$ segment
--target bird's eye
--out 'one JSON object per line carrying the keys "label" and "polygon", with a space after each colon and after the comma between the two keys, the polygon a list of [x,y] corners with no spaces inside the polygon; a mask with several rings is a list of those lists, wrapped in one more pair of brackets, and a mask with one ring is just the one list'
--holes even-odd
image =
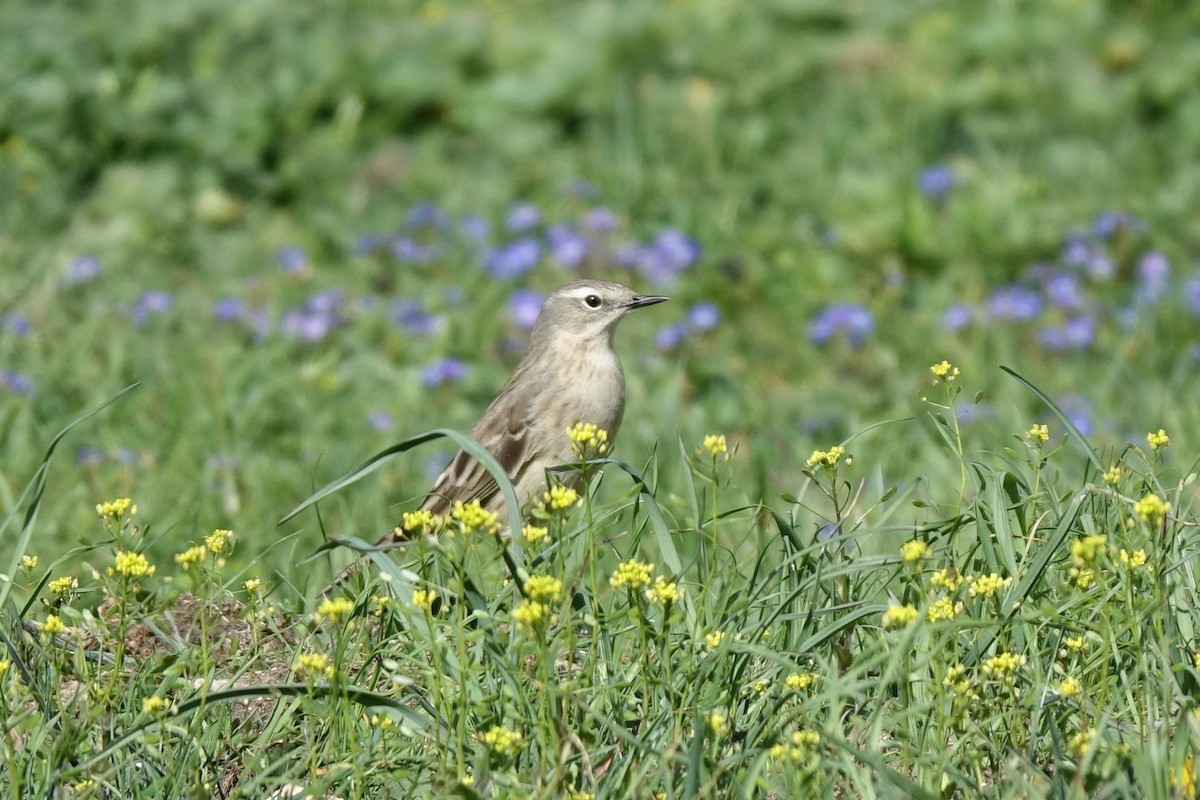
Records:
{"label": "bird's eye", "polygon": [[596,294],[591,294],[584,299],[584,303],[590,308],[595,309],[601,307],[601,300]]}

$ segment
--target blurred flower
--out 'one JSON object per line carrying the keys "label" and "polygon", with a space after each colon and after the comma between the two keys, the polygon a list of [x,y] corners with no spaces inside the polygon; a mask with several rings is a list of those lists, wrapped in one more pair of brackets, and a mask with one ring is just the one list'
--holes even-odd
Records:
{"label": "blurred flower", "polygon": [[1092,405],[1087,398],[1079,394],[1068,394],[1057,399],[1057,405],[1070,422],[1076,427],[1083,436],[1090,436],[1094,431],[1094,424],[1092,418]]}
{"label": "blurred flower", "polygon": [[1194,276],[1185,280],[1182,285],[1182,292],[1185,304],[1188,309],[1193,315],[1200,316],[1200,276]]}
{"label": "blurred flower", "polygon": [[15,371],[4,369],[0,369],[0,389],[6,390],[14,394],[23,395],[28,395],[32,393],[34,386],[32,379]]}
{"label": "blurred flower", "polygon": [[358,256],[364,256],[372,254],[379,248],[383,237],[377,234],[365,233],[356,235],[353,248],[354,254]]}
{"label": "blurred flower", "polygon": [[424,245],[407,236],[401,235],[395,235],[388,240],[389,250],[397,260],[419,264],[424,264],[434,260],[440,251],[436,245]]}
{"label": "blurred flower", "polygon": [[467,368],[460,360],[453,358],[445,358],[427,365],[422,372],[422,382],[426,388],[435,388],[447,382],[457,382],[463,380],[467,373]]}
{"label": "blurred flower", "polygon": [[27,336],[31,330],[31,325],[27,316],[14,312],[5,313],[0,319],[0,323],[5,330],[21,337]]}
{"label": "blurred flower", "polygon": [[1086,263],[1085,268],[1090,277],[1096,280],[1107,280],[1112,278],[1116,273],[1116,266],[1106,253],[1098,251],[1093,253]]}
{"label": "blurred flower", "polygon": [[288,274],[299,275],[307,274],[310,270],[310,260],[305,250],[299,246],[289,245],[277,249],[274,254],[274,259]]}
{"label": "blurred flower", "polygon": [[103,462],[105,458],[104,454],[100,449],[89,446],[82,446],[76,452],[76,457],[75,461],[77,466],[90,466],[99,464]]}
{"label": "blurred flower", "polygon": [[112,460],[117,463],[127,466],[133,465],[136,460],[136,456],[132,448],[126,447],[121,447],[112,453]]}
{"label": "blurred flower", "polygon": [[442,316],[427,311],[418,300],[410,299],[400,299],[393,303],[390,310],[391,320],[405,333],[415,336],[430,336],[442,331],[446,322]]}
{"label": "blurred flower", "polygon": [[130,312],[131,319],[136,326],[141,326],[149,317],[169,311],[173,304],[172,296],[165,292],[154,290],[150,290],[143,293],[135,302]]}
{"label": "blurred flower", "polygon": [[427,457],[423,464],[423,473],[428,481],[433,481],[444,471],[452,459],[452,454],[445,452],[433,454]]}
{"label": "blurred flower", "polygon": [[293,309],[285,312],[280,322],[280,329],[284,334],[306,342],[314,342],[322,340],[335,328],[341,323],[337,315],[322,311],[315,311],[304,309]]}
{"label": "blurred flower", "polygon": [[385,410],[377,410],[368,415],[368,421],[371,427],[377,431],[383,431],[393,427],[394,421],[390,413]]}
{"label": "blurred flower", "polygon": [[467,215],[460,220],[458,228],[461,235],[469,241],[477,243],[486,240],[490,233],[491,226],[487,219],[477,215]]}
{"label": "blurred flower", "polygon": [[957,331],[967,326],[972,321],[973,313],[970,307],[965,304],[953,304],[944,311],[942,318],[942,325],[943,329],[949,332]]}
{"label": "blurred flower", "polygon": [[687,324],[692,332],[705,332],[711,330],[717,326],[721,319],[721,314],[716,305],[710,302],[695,304],[689,310],[687,316]]}
{"label": "blurred flower", "polygon": [[923,169],[917,176],[917,187],[927,198],[936,204],[942,203],[957,183],[956,175],[949,167],[943,164],[936,164]]}
{"label": "blurred flower", "polygon": [[610,233],[616,230],[618,221],[616,215],[609,209],[605,207],[596,207],[585,212],[581,220],[582,226],[587,230],[596,233]]}
{"label": "blurred flower", "polygon": [[1137,293],[1138,299],[1143,302],[1152,303],[1159,301],[1167,290],[1170,270],[1170,265],[1165,255],[1157,251],[1151,251],[1142,256],[1137,265],[1138,288]]}
{"label": "blurred flower", "polygon": [[214,318],[220,322],[232,322],[241,320],[245,312],[244,304],[240,299],[234,298],[222,298],[215,303],[214,312]]}
{"label": "blurred flower", "polygon": [[873,316],[865,307],[855,304],[839,303],[829,305],[822,310],[809,328],[809,337],[815,344],[824,344],[841,332],[847,341],[854,346],[861,345],[874,326]]}
{"label": "blurred flower", "polygon": [[581,178],[576,178],[568,182],[564,188],[567,193],[574,196],[584,198],[591,198],[599,195],[599,190],[591,182]]}
{"label": "blurred flower", "polygon": [[[654,253],[659,257],[655,259],[655,266],[666,270],[669,278],[674,278],[677,274],[690,268],[700,257],[701,249],[698,243],[676,228],[666,228],[656,237],[652,246]],[[649,279],[656,277],[653,270],[647,268]]]}
{"label": "blurred flower", "polygon": [[1085,267],[1093,257],[1094,253],[1091,243],[1080,233],[1076,231],[1068,234],[1061,250],[1060,259],[1066,265],[1072,267]]}
{"label": "blurred flower", "polygon": [[1051,304],[1058,308],[1066,310],[1079,310],[1083,304],[1083,298],[1078,279],[1074,274],[1059,272],[1048,277],[1043,286],[1043,292]]}
{"label": "blurred flower", "polygon": [[408,228],[422,228],[426,227],[442,229],[449,225],[449,218],[439,207],[430,201],[426,200],[418,203],[408,213],[405,223]]}
{"label": "blurred flower", "polygon": [[1095,337],[1095,322],[1091,317],[1079,316],[1071,319],[1059,326],[1048,326],[1041,329],[1039,337],[1044,348],[1053,352],[1059,352],[1082,349],[1091,345]]}
{"label": "blurred flower", "polygon": [[531,329],[535,323],[545,299],[545,295],[529,289],[522,288],[514,291],[508,300],[508,307],[511,318],[520,327],[526,330]]}
{"label": "blurred flower", "polygon": [[69,286],[87,282],[93,279],[99,274],[101,267],[99,260],[93,255],[82,255],[74,259],[68,264],[65,275],[62,281],[63,285]]}
{"label": "blurred flower", "polygon": [[526,237],[487,251],[484,262],[485,270],[495,278],[506,279],[518,277],[533,269],[541,259],[541,245],[535,238]]}
{"label": "blurred flower", "polygon": [[996,289],[987,300],[987,311],[994,319],[1011,320],[1028,320],[1037,316],[1042,308],[1042,302],[1039,296],[1033,291],[1023,286],[1014,284]]}
{"label": "blurred flower", "polygon": [[569,269],[574,269],[580,266],[587,256],[588,244],[587,240],[575,230],[568,225],[562,223],[551,226],[546,233],[546,238],[554,258],[563,266]]}
{"label": "blurred flower", "polygon": [[686,326],[681,323],[674,323],[659,329],[655,336],[655,345],[659,350],[668,351],[677,348],[687,337],[688,332]]}
{"label": "blurred flower", "polygon": [[511,208],[506,218],[506,228],[513,233],[525,232],[537,227],[541,222],[542,217],[540,209],[533,203],[519,203]]}

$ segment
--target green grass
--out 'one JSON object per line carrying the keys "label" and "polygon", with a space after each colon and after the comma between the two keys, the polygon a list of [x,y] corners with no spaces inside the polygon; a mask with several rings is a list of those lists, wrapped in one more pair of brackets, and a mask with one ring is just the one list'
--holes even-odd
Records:
{"label": "green grass", "polygon": [[[9,45],[0,58],[0,375],[0,613],[5,642],[3,778],[29,797],[92,779],[110,795],[266,796],[291,783],[323,796],[444,796],[469,774],[481,796],[805,795],[1181,796],[1171,781],[1195,753],[1194,504],[1196,300],[1200,171],[1190,147],[1200,110],[1195,8],[1073,0],[1037,4],[824,2],[348,3],[337,7],[202,0],[184,5],[122,0],[99,9],[15,2],[0,7]],[[372,542],[418,500],[454,444],[443,437],[402,452],[279,526],[281,517],[379,452],[433,429],[468,430],[518,359],[526,335],[505,310],[515,288],[551,289],[575,274],[546,257],[520,279],[496,279],[457,223],[480,214],[502,244],[506,213],[527,200],[551,226],[607,207],[617,221],[580,271],[652,289],[646,273],[613,265],[617,249],[675,227],[701,245],[700,259],[663,291],[674,299],[625,322],[617,338],[630,386],[620,441],[583,507],[551,520],[551,541],[531,548],[470,535],[371,556],[396,598],[378,618],[364,586],[350,619],[315,626],[313,592],[352,557],[339,543]],[[1113,275],[1080,279],[1081,306],[1055,306],[1033,264],[1078,277],[1065,245],[1109,210],[1141,220],[1086,240]],[[875,319],[862,344],[812,341],[809,327],[829,303],[862,305]],[[955,618],[929,623],[933,573],[1012,579],[991,599],[958,589]],[[669,610],[608,583],[618,563],[636,558],[685,592]],[[513,622],[525,572],[563,581],[549,620],[530,631]],[[280,332],[283,317],[337,291],[341,325],[312,341]],[[1030,320],[998,320],[986,310],[995,290],[1015,282],[1039,292],[1044,308]],[[719,306],[721,324],[664,350],[656,334],[701,301]],[[355,251],[361,235],[405,233],[439,253],[425,261]],[[218,529],[233,530],[232,550],[184,570],[174,559]],[[1085,316],[1096,325],[1082,347],[1047,348],[1044,330]],[[269,333],[214,317],[223,297],[270,317]],[[118,550],[137,550],[157,571],[134,582],[108,574]],[[441,326],[416,334],[394,320],[397,300],[417,301]],[[421,370],[445,356],[465,363],[466,378],[429,389]],[[956,181],[940,202],[918,189],[920,171],[940,163]],[[930,384],[929,366],[947,359],[962,369],[954,399]],[[510,758],[482,738],[494,724],[520,732],[526,746]],[[424,201],[448,215],[449,228],[406,228],[405,218]],[[1157,252],[1171,265],[1160,295],[1148,295],[1142,259]],[[104,528],[95,504],[128,496],[139,514]],[[981,669],[1003,652],[1025,657],[1011,686]],[[1169,519],[1151,526],[1133,508],[1149,492],[1172,504]],[[709,433],[726,435],[731,459],[714,464],[695,450]],[[770,754],[798,730],[821,733],[795,760]],[[333,678],[296,672],[300,653],[330,656]],[[828,472],[805,461],[840,443],[854,456]],[[941,314],[959,302],[976,312],[969,326],[947,331]],[[149,290],[170,294],[170,308],[134,320]],[[883,628],[892,604],[917,608],[916,624]],[[89,254],[101,264],[97,277],[70,281],[71,264]],[[413,587],[439,593],[436,615],[410,605]],[[303,248],[305,266],[286,270],[275,259],[281,247]],[[1108,537],[1087,564],[1072,553],[1091,535]],[[39,631],[51,612],[67,624],[61,642]],[[931,548],[916,565],[898,555],[915,538]],[[57,432],[135,383],[137,387],[55,439]],[[1163,427],[1172,444],[1152,452],[1145,435]],[[786,689],[792,673],[818,676],[804,692]],[[1146,550],[1146,565],[1125,567],[1120,550]],[[66,576],[80,587],[58,598],[47,585]],[[180,713],[143,712],[152,695]],[[1120,462],[1129,469],[1112,485],[1101,474]],[[944,679],[961,661],[967,689]]]}

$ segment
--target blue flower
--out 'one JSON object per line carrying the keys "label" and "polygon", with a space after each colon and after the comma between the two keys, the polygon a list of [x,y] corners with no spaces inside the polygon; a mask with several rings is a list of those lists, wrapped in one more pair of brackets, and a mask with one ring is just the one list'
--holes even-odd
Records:
{"label": "blue flower", "polygon": [[705,332],[717,327],[721,319],[721,314],[716,305],[710,302],[704,302],[692,306],[687,313],[687,324],[689,329],[694,332]]}
{"label": "blue flower", "polygon": [[0,319],[3,328],[17,336],[22,337],[28,336],[31,330],[31,324],[28,317],[22,314],[15,312],[9,312]]}
{"label": "blue flower", "polygon": [[390,310],[390,315],[394,323],[406,333],[416,336],[428,336],[436,334],[443,329],[445,322],[442,316],[427,311],[418,300],[411,299],[401,299],[393,303]]}
{"label": "blue flower", "polygon": [[537,227],[541,222],[542,217],[540,209],[533,203],[519,203],[511,208],[506,218],[506,228],[513,233],[525,232]]}
{"label": "blue flower", "polygon": [[522,288],[513,292],[509,299],[508,304],[509,313],[515,324],[524,329],[528,330],[532,328],[539,314],[546,295],[531,290]]}
{"label": "blue flower", "polygon": [[1157,302],[1167,290],[1170,270],[1170,265],[1165,255],[1157,251],[1151,251],[1142,256],[1137,265],[1138,281],[1138,288],[1137,293],[1139,301],[1151,303]]}
{"label": "blue flower", "polygon": [[430,201],[426,200],[420,202],[409,211],[405,225],[410,228],[432,228],[441,229],[447,227],[449,220],[447,216],[440,208]]}
{"label": "blue flower", "polygon": [[1023,286],[1017,285],[1010,285],[995,290],[988,299],[987,304],[988,313],[995,319],[1023,321],[1033,319],[1042,311],[1042,301],[1036,292]]}
{"label": "blue flower", "polygon": [[864,307],[856,304],[840,303],[829,305],[822,310],[809,328],[809,337],[816,345],[825,343],[841,332],[847,341],[854,346],[861,345],[874,326],[873,315]]}
{"label": "blue flower", "polygon": [[584,228],[594,233],[610,233],[616,230],[618,221],[616,216],[610,209],[603,207],[596,207],[584,213],[581,222]]}
{"label": "blue flower", "polygon": [[973,312],[969,306],[965,304],[953,304],[944,311],[942,318],[942,325],[943,329],[950,332],[954,332],[960,330],[970,324],[973,318]]}
{"label": "blue flower", "polygon": [[407,236],[397,235],[389,240],[390,249],[394,257],[401,261],[405,261],[420,264],[428,263],[436,258],[438,254],[438,249],[436,245],[424,245]]}
{"label": "blue flower", "polygon": [[83,467],[97,465],[101,463],[105,460],[105,455],[100,449],[89,446],[82,446],[77,450],[75,459],[77,466]]}
{"label": "blue flower", "polygon": [[0,389],[5,389],[13,394],[24,395],[28,395],[32,393],[34,388],[33,380],[28,377],[12,370],[0,369]]}
{"label": "blue flower", "polygon": [[293,309],[286,311],[280,321],[280,329],[284,334],[306,342],[318,342],[330,334],[340,323],[340,319],[336,314],[320,311],[313,311],[305,309]]}
{"label": "blue flower", "polygon": [[1193,276],[1183,282],[1182,291],[1184,300],[1187,307],[1193,315],[1200,316],[1200,276]]}
{"label": "blue flower", "polygon": [[445,383],[462,381],[466,376],[468,370],[462,362],[454,358],[445,358],[427,365],[422,372],[422,383],[427,388],[435,388]]}
{"label": "blue flower", "polygon": [[518,277],[533,269],[541,260],[541,245],[535,238],[526,237],[489,251],[485,257],[485,270],[495,278],[506,279]]}
{"label": "blue flower", "polygon": [[130,311],[131,318],[136,326],[141,326],[149,317],[168,312],[173,304],[173,298],[165,292],[155,290],[151,290],[143,293],[135,302]]}
{"label": "blue flower", "polygon": [[370,255],[376,252],[385,238],[377,234],[364,233],[356,236],[354,244],[353,251],[356,256],[365,256]]}
{"label": "blue flower", "polygon": [[563,266],[569,269],[574,269],[580,266],[586,258],[588,251],[588,243],[586,239],[571,227],[565,224],[557,224],[547,229],[546,238],[555,259]]}
{"label": "blue flower", "polygon": [[923,169],[917,176],[916,183],[919,190],[934,203],[942,203],[957,183],[955,174],[949,167],[943,164],[936,164]]}
{"label": "blue flower", "polygon": [[101,267],[99,259],[93,255],[82,255],[72,260],[68,265],[62,283],[67,286],[87,282],[93,279],[100,273]]}
{"label": "blue flower", "polygon": [[1053,352],[1061,352],[1086,348],[1093,343],[1095,336],[1095,322],[1091,317],[1079,316],[1071,319],[1059,326],[1048,326],[1041,329],[1039,337],[1044,348]]}
{"label": "blue flower", "polygon": [[1050,276],[1044,283],[1043,288],[1044,293],[1051,304],[1061,309],[1068,310],[1077,310],[1081,308],[1084,302],[1078,278],[1072,274],[1060,272]]}
{"label": "blue flower", "polygon": [[469,241],[475,243],[479,243],[484,241],[490,236],[490,224],[487,219],[477,215],[469,215],[462,218],[459,224],[459,231],[462,236]]}
{"label": "blue flower", "polygon": [[1093,233],[1099,238],[1103,240],[1109,239],[1122,228],[1126,228],[1136,232],[1144,230],[1144,223],[1135,216],[1126,212],[1106,211],[1101,213],[1093,220],[1092,227]]}
{"label": "blue flower", "polygon": [[1067,418],[1083,436],[1090,436],[1094,430],[1094,423],[1092,417],[1092,405],[1087,398],[1079,394],[1068,394],[1057,399],[1057,404],[1059,408]]}
{"label": "blue flower", "polygon": [[595,185],[585,179],[577,178],[568,182],[565,188],[567,193],[577,197],[586,198],[592,198],[598,196],[599,192]]}
{"label": "blue flower", "polygon": [[112,456],[113,461],[126,466],[130,466],[134,464],[136,460],[136,455],[132,448],[126,447],[121,447],[114,452]]}
{"label": "blue flower", "polygon": [[227,297],[221,299],[215,304],[214,313],[214,317],[217,321],[224,322],[231,322],[240,321],[243,317],[245,313],[245,308],[243,303],[240,299]]}
{"label": "blue flower", "polygon": [[688,331],[685,325],[681,323],[674,323],[659,329],[655,336],[655,346],[660,350],[666,351],[673,350],[680,346],[687,337]]}
{"label": "blue flower", "polygon": [[368,422],[373,429],[377,431],[385,431],[393,426],[394,421],[390,413],[385,410],[377,410],[368,415]]}
{"label": "blue flower", "polygon": [[1095,252],[1090,242],[1080,232],[1071,232],[1067,236],[1060,254],[1060,259],[1067,267],[1085,267],[1094,256]]}
{"label": "blue flower", "polygon": [[275,261],[289,274],[298,275],[308,274],[310,267],[310,262],[306,251],[298,246],[289,245],[277,249],[274,254]]}

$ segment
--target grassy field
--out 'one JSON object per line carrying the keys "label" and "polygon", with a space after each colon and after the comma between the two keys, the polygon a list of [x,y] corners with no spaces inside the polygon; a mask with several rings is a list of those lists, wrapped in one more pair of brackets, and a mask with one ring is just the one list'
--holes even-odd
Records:
{"label": "grassy field", "polygon": [[[121,0],[93,9],[19,2],[0,5],[0,196],[0,573],[0,700],[4,705],[0,779],[14,796],[431,797],[975,797],[1194,797],[1197,687],[1195,499],[1200,343],[1200,171],[1194,133],[1200,123],[1200,11],[1188,4],[759,2],[352,2],[339,5]],[[446,436],[410,448],[276,523],[380,451],[434,429],[468,430],[516,363],[543,294],[582,274],[673,297],[624,321],[616,339],[628,379],[627,416],[611,459],[580,455],[593,481],[581,497],[531,510],[533,531],[501,541],[468,515],[400,549],[372,556],[376,579],[324,600],[312,596],[342,565],[412,508],[459,444]]]}

